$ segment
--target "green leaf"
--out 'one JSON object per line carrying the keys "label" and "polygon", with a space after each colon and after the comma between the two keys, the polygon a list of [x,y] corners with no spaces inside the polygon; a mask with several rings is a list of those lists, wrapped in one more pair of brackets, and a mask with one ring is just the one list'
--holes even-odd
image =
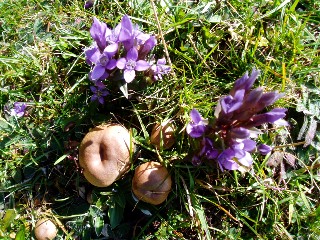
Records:
{"label": "green leaf", "polygon": [[95,216],[93,219],[93,223],[96,235],[99,236],[100,236],[103,229],[104,223],[103,217],[101,216]]}
{"label": "green leaf", "polygon": [[123,218],[123,216],[125,205],[125,199],[124,195],[119,193],[119,194],[112,196],[109,201],[110,203],[109,207],[108,214],[110,220],[110,224],[112,228],[113,229],[118,226]]}
{"label": "green leaf", "polygon": [[16,213],[14,209],[8,209],[5,214],[4,218],[2,220],[2,229],[4,230],[8,229],[8,228],[15,218],[16,217]]}
{"label": "green leaf", "polygon": [[54,164],[55,165],[56,165],[65,159],[69,154],[65,154],[63,155],[56,160]]}
{"label": "green leaf", "polygon": [[26,239],[25,236],[26,238],[25,233],[25,227],[22,225],[20,228],[20,229],[16,235],[15,240],[25,240]]}
{"label": "green leaf", "polygon": [[192,194],[192,200],[194,209],[196,212],[198,218],[200,222],[200,226],[201,228],[205,233],[205,238],[203,239],[212,239],[210,233],[208,223],[207,225],[206,215],[204,211],[203,207],[202,207],[200,202],[195,195]]}
{"label": "green leaf", "polygon": [[111,205],[108,211],[108,215],[110,220],[110,224],[112,228],[113,229],[119,225],[123,217],[124,208],[120,207],[118,204],[114,204],[112,207]]}

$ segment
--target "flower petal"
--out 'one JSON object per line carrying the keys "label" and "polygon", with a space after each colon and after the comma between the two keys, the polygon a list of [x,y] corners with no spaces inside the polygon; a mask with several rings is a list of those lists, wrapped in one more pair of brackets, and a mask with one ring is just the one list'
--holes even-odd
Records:
{"label": "flower petal", "polygon": [[238,162],[242,164],[243,166],[250,167],[252,165],[253,161],[252,157],[250,153],[244,151],[244,156],[242,158],[238,158]]}
{"label": "flower petal", "polygon": [[234,138],[246,139],[247,138],[250,136],[250,133],[248,129],[241,127],[237,127],[239,128],[235,128],[231,129],[231,137]]}
{"label": "flower petal", "polygon": [[93,46],[85,50],[86,62],[89,64],[87,65],[92,65],[93,63],[95,64],[99,61],[101,53],[100,52],[97,46],[98,45],[93,45]]}
{"label": "flower petal", "polygon": [[90,86],[90,90],[94,93],[97,93],[97,87],[93,86]]}
{"label": "flower petal", "polygon": [[121,58],[117,60],[116,66],[120,69],[124,69],[126,65],[126,61],[127,62],[125,58]]}
{"label": "flower petal", "polygon": [[103,50],[106,46],[106,41],[105,34],[107,27],[107,26],[104,22],[100,22],[95,16],[93,19],[93,23],[90,29],[90,33],[92,37],[96,42],[100,50],[103,51]]}
{"label": "flower petal", "polygon": [[131,41],[129,40],[133,39],[132,34],[131,36],[131,32],[130,32],[126,29],[121,28],[119,35],[119,41],[123,43],[124,42]]}
{"label": "flower petal", "polygon": [[138,57],[138,53],[137,49],[133,47],[133,48],[130,49],[127,53],[126,58],[127,60],[131,60],[136,61]]}
{"label": "flower petal", "polygon": [[190,116],[192,120],[194,123],[198,123],[202,120],[202,116],[200,114],[196,109],[192,109],[190,113]]}
{"label": "flower petal", "polygon": [[129,83],[133,81],[135,77],[135,72],[134,70],[130,70],[126,69],[125,71],[124,69],[124,78],[127,83]]}
{"label": "flower petal", "polygon": [[113,70],[117,65],[117,61],[114,59],[110,59],[106,66],[107,69],[109,70]]}
{"label": "flower petal", "polygon": [[101,95],[98,99],[98,100],[100,104],[104,104],[104,99]]}
{"label": "flower petal", "polygon": [[133,31],[133,27],[132,23],[130,19],[127,15],[124,15],[122,18],[121,23],[121,27],[128,30],[130,33]]}
{"label": "flower petal", "polygon": [[92,95],[90,100],[92,101],[96,101],[98,98],[99,97],[95,94],[93,95]]}
{"label": "flower petal", "polygon": [[113,43],[109,45],[104,49],[104,52],[106,52],[109,58],[113,57],[118,50],[118,43]]}
{"label": "flower petal", "polygon": [[273,148],[265,144],[260,144],[257,148],[257,150],[261,153],[259,154],[266,155],[270,152],[271,152],[272,149]]}
{"label": "flower petal", "polygon": [[92,80],[96,80],[100,78],[105,72],[106,71],[105,67],[100,65],[97,65],[93,68],[91,76]]}
{"label": "flower petal", "polygon": [[244,150],[248,152],[250,152],[254,150],[256,146],[256,142],[254,140],[248,139],[246,139],[241,142],[244,144],[243,149]]}
{"label": "flower petal", "polygon": [[140,60],[136,62],[135,70],[138,71],[144,71],[148,69],[149,67],[150,69],[150,67],[149,63],[143,60]]}
{"label": "flower petal", "polygon": [[206,127],[205,125],[201,125],[190,123],[189,123],[186,128],[187,133],[193,138],[197,138],[202,136],[205,133]]}

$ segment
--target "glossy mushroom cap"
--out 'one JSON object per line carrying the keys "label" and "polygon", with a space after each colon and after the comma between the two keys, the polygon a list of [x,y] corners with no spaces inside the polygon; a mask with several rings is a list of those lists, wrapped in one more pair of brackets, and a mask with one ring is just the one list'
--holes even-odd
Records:
{"label": "glossy mushroom cap", "polygon": [[46,218],[42,218],[44,219],[41,219],[36,223],[34,231],[36,239],[39,240],[51,240],[55,238],[57,234],[58,231],[54,223],[50,220]]}
{"label": "glossy mushroom cap", "polygon": [[85,136],[80,145],[79,154],[79,159],[80,165],[83,169],[83,174],[88,181],[95,186],[100,187],[106,187],[110,185],[130,169],[130,151],[134,151],[134,145],[132,141],[128,130],[122,126],[117,124],[107,124],[109,125],[98,126],[93,129]]}
{"label": "glossy mushroom cap", "polygon": [[148,162],[139,166],[135,169],[135,173],[132,182],[132,189],[134,194],[138,199],[151,204],[156,205],[160,204],[165,201],[168,195],[171,190],[172,182],[171,177],[167,169],[158,162]]}
{"label": "glossy mushroom cap", "polygon": [[152,145],[159,149],[162,147],[163,149],[167,149],[171,147],[172,147],[175,142],[175,138],[174,134],[175,130],[173,125],[169,120],[159,124],[161,123],[155,124],[152,130],[150,140]]}

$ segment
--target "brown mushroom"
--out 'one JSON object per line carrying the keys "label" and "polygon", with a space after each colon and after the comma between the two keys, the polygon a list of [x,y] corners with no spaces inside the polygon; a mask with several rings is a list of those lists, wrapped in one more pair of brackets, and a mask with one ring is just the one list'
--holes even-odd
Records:
{"label": "brown mushroom", "polygon": [[86,134],[80,145],[79,154],[79,159],[80,165],[83,169],[83,173],[86,179],[92,184],[98,187],[106,187],[110,185],[130,169],[130,151],[134,151],[134,145],[131,139],[129,131],[121,125],[115,124],[109,124],[96,127]]}
{"label": "brown mushroom", "polygon": [[51,220],[46,218],[42,218],[36,223],[34,231],[36,239],[39,240],[50,240],[55,238],[57,234],[58,231],[56,226]]}
{"label": "brown mushroom", "polygon": [[158,162],[146,162],[136,168],[132,182],[132,189],[134,194],[138,199],[151,204],[156,205],[160,204],[165,201],[171,189],[172,182],[171,177],[167,169]]}
{"label": "brown mushroom", "polygon": [[175,130],[173,125],[170,120],[161,123],[155,124],[152,130],[150,140],[152,145],[153,144],[156,148],[160,149],[162,145],[163,150],[164,149],[169,149],[175,143],[175,139],[174,132]]}

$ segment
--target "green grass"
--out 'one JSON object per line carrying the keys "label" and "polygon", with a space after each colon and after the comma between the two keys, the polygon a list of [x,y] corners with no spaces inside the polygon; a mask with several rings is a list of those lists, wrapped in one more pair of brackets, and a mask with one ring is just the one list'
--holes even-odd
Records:
{"label": "green grass", "polygon": [[[318,1],[236,1],[164,1],[163,5],[155,1],[160,30],[150,1],[95,1],[94,9],[84,10],[84,1],[3,0],[0,4],[0,216],[0,239],[34,239],[33,228],[37,219],[44,215],[54,219],[59,229],[57,239],[74,239],[76,235],[81,239],[320,239],[319,171],[320,132],[310,126],[312,121],[319,121],[319,84],[320,6]],[[272,156],[271,160],[260,155],[254,155],[253,171],[243,174],[237,171],[222,172],[213,164],[203,164],[195,168],[190,162],[193,143],[185,131],[191,109],[197,108],[206,119],[212,117],[218,99],[229,91],[235,80],[255,67],[261,70],[261,74],[254,86],[263,86],[266,91],[279,90],[287,95],[273,105],[288,108],[287,118],[291,127],[266,131],[259,140],[276,146],[287,155],[283,158]],[[175,72],[152,84],[141,79],[129,85],[129,101],[114,84],[110,84],[111,95],[107,97],[104,106],[91,101],[90,82],[88,78],[89,67],[85,62],[83,50],[92,43],[89,31],[93,15],[112,26],[118,23],[123,14],[128,14],[144,31],[158,35],[157,56],[165,56],[165,45]],[[78,161],[78,145],[90,128],[107,121],[119,122],[132,130],[139,152],[133,160],[132,170],[108,188],[95,188],[84,179]],[[131,181],[136,165],[150,160],[163,162],[169,169],[173,180],[173,188],[166,202],[157,207],[141,202],[136,204],[131,196]],[[153,124],[171,118],[176,126],[176,142],[172,149],[157,152],[150,143],[149,135]],[[8,111],[16,101],[28,102],[27,115],[21,118],[11,117]],[[160,40],[160,31],[164,35],[165,43]],[[294,157],[294,163],[290,165],[289,156]],[[272,157],[279,162],[272,165]],[[304,141],[309,144],[295,144]]]}

